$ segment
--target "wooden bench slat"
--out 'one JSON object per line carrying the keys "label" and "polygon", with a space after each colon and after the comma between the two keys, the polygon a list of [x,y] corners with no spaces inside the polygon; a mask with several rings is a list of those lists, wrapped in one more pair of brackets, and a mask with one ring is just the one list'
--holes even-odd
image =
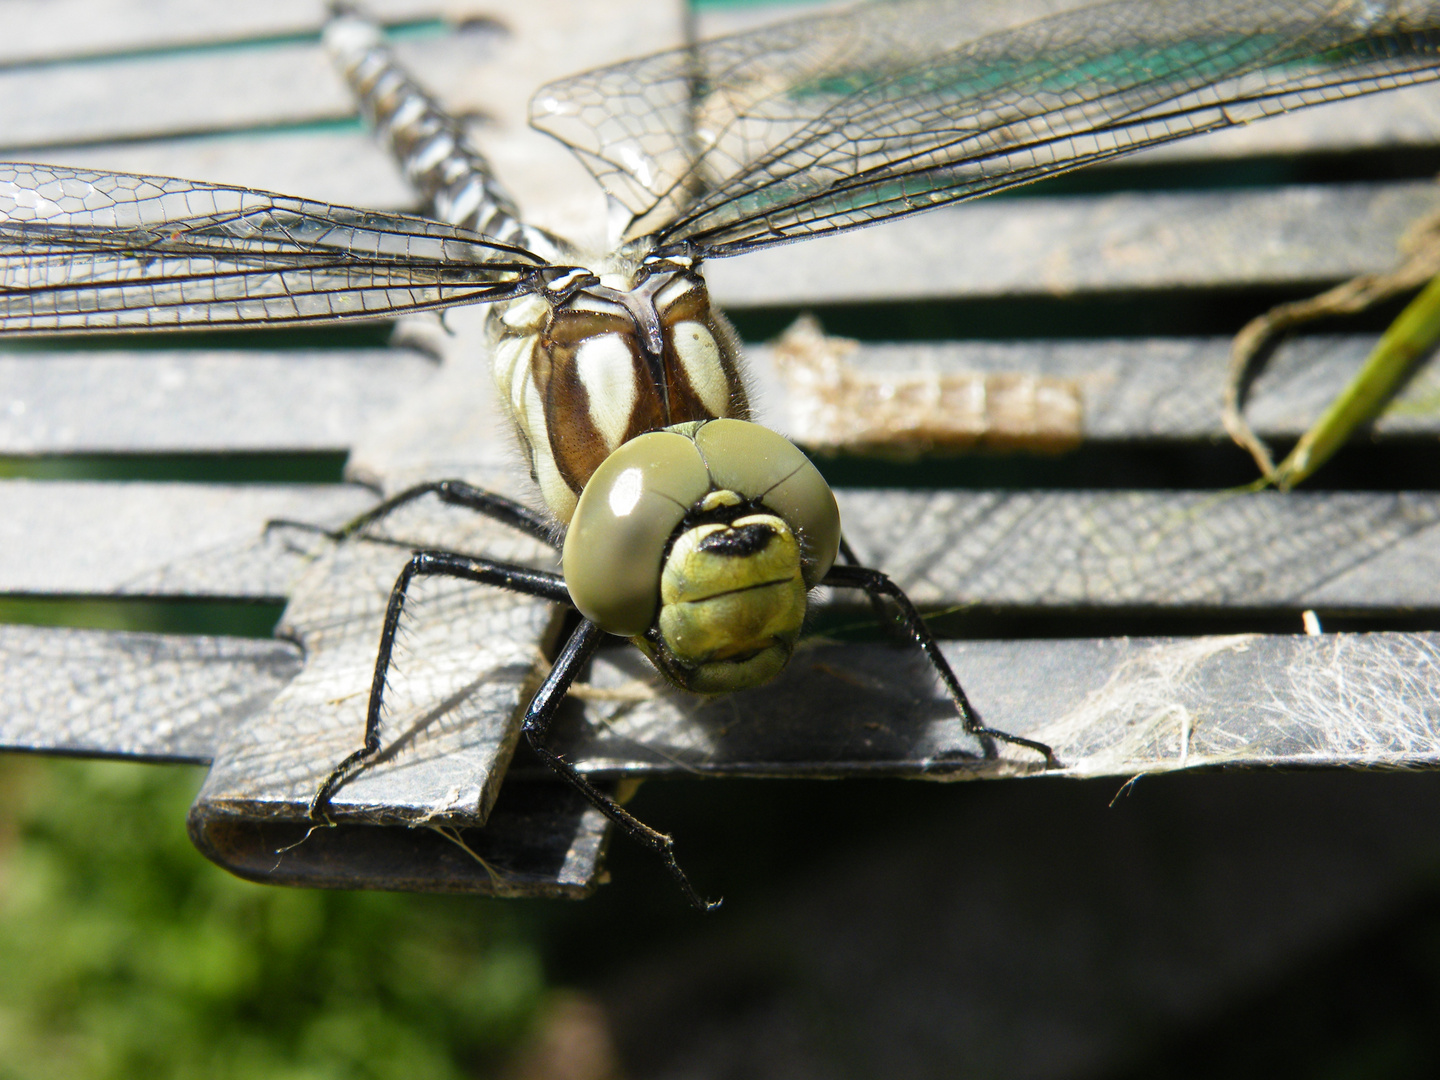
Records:
{"label": "wooden bench slat", "polygon": [[1329,281],[1389,267],[1397,261],[1396,243],[1413,221],[1440,208],[1440,186],[1426,182],[1287,187],[1273,190],[1119,194],[1084,198],[1034,198],[991,200],[940,210],[840,237],[816,239],[707,263],[711,293],[722,306],[740,307],[1014,295],[1062,295],[1109,290],[1226,287]]}
{"label": "wooden bench slat", "polygon": [[[7,100],[32,102],[30,109],[6,110],[0,118],[0,147],[35,147],[126,138],[219,131],[340,119],[353,115],[353,106],[317,42],[235,51],[202,51],[95,64],[69,64],[0,71],[0,92]],[[176,94],[181,86],[194,88],[194,93]]]}
{"label": "wooden bench slat", "polygon": [[[542,641],[558,615],[553,605],[510,592],[450,579],[423,577],[413,583],[406,600],[407,616],[385,696],[385,758],[337,790],[331,803],[336,812],[376,824],[483,824],[495,802],[519,733],[516,721],[533,679]],[[306,667],[251,723],[236,729],[218,750],[203,798],[219,805],[246,804],[258,816],[293,816],[306,805],[335,763],[360,746],[379,636],[392,584],[410,556],[408,549],[361,542],[325,549],[289,603],[279,633],[306,649]],[[392,534],[412,537],[421,545],[487,553],[507,561],[554,565],[553,553],[487,519],[419,503],[400,511],[386,526]]]}
{"label": "wooden bench slat", "polygon": [[[1197,638],[946,642],[942,648],[986,724],[1051,743],[1070,776],[1120,776],[1213,764],[1366,766],[1440,764],[1440,634],[1377,633],[1306,636],[1241,635]],[[995,775],[1037,771],[1031,752],[1004,745],[998,760],[976,760],[977,743],[965,732],[924,661],[903,646],[819,646],[803,649],[780,679],[763,689],[703,702],[673,692],[619,705],[589,701],[590,725],[569,727],[568,758],[595,774],[898,775]],[[590,682],[597,687],[621,685],[645,674],[644,661],[619,649],[598,658]]]}
{"label": "wooden bench slat", "polygon": [[435,374],[435,362],[404,348],[348,351],[201,351],[0,353],[0,454],[173,453],[347,450],[366,426],[376,423],[400,395],[418,387]]}
{"label": "wooden bench slat", "polygon": [[[1210,764],[1365,765],[1432,762],[1440,712],[1440,634],[1344,634],[1325,637],[1242,635],[1203,638],[947,643],[944,648],[988,724],[1051,742],[1070,776],[1129,775]],[[562,737],[567,755],[591,774],[906,775],[936,778],[1034,771],[1025,752],[1005,747],[999,759],[983,759],[914,651],[900,645],[806,646],[776,685],[709,701],[667,690],[626,704],[588,702],[589,725],[566,724]],[[261,798],[258,781],[273,789],[286,742],[315,747],[315,733],[246,723],[299,663],[293,647],[276,643],[10,628],[1,631],[9,655],[33,665],[32,680],[9,683],[1,742],[12,748],[200,760],[218,752],[229,761],[206,786],[212,805]],[[394,805],[394,791],[436,765],[474,764],[452,747],[440,754],[428,735],[425,742],[397,749],[393,763],[362,774],[371,807]],[[602,688],[647,678],[644,663],[629,650],[602,654],[587,685]],[[473,745],[483,730],[514,729],[513,712],[444,726]],[[153,723],[138,729],[115,704],[142,700]],[[467,812],[450,791],[453,814],[463,822]],[[367,800],[358,800],[349,815],[364,817]],[[1035,676],[1017,682],[1015,669]]]}
{"label": "wooden bench slat", "polygon": [[1061,608],[1071,606],[1246,609],[1332,607],[1377,610],[1440,606],[1440,495],[1429,493],[1256,493],[1112,491],[1078,492],[1017,491],[857,492],[837,491],[847,536],[864,564],[882,567],[921,605],[944,608],[973,603]]}
{"label": "wooden bench slat", "polygon": [[[1416,743],[1434,744],[1440,708],[1435,691],[1440,634],[1370,634],[1315,638],[1248,635],[1192,639],[951,643],[945,647],[983,716],[993,725],[1052,741],[1071,775],[1130,775],[1205,764],[1376,765],[1417,762]],[[590,773],[665,774],[918,775],[936,778],[1027,770],[1023,754],[1004,749],[1000,760],[980,761],[943,698],[925,690],[927,670],[894,646],[820,646],[805,649],[779,683],[763,690],[711,701],[668,692],[625,706],[589,704],[593,724],[572,734],[566,751]],[[15,748],[205,760],[298,663],[294,648],[283,644],[13,627],[0,629],[8,655],[31,665],[26,678],[7,680],[0,741]],[[591,686],[627,681],[645,669],[629,651],[601,656]],[[118,705],[134,699],[153,722],[138,728]],[[1017,682],[1017,668],[1034,676]]]}
{"label": "wooden bench slat", "polygon": [[[1264,609],[1440,607],[1440,493],[1310,493],[1231,495],[1217,492],[841,491],[837,494],[848,537],[863,562],[884,568],[922,605],[946,607],[958,604]],[[307,562],[299,537],[262,536],[264,524],[274,517],[335,524],[361,511],[374,498],[359,488],[217,487],[196,484],[0,483],[6,521],[2,590],[21,594],[283,597]],[[390,535],[425,544],[401,522],[389,526]],[[467,546],[461,548],[508,559],[506,552]]]}
{"label": "wooden bench slat", "polygon": [[285,597],[309,562],[296,537],[262,536],[267,520],[282,518],[336,525],[364,510],[375,498],[362,487],[338,486],[0,481],[0,506],[5,507],[0,538],[0,592],[35,595],[148,596],[201,596],[256,599]]}
{"label": "wooden bench slat", "polygon": [[224,734],[260,709],[292,680],[303,664],[300,650],[291,643],[222,637],[170,636],[0,624],[0,651],[5,655],[7,676],[0,688],[0,746],[19,750],[109,756],[127,756],[208,764]]}
{"label": "wooden bench slat", "polygon": [[[28,109],[7,111],[0,119],[0,147],[57,147],[119,139],[158,138],[304,125],[326,125],[356,116],[356,105],[317,37],[307,41],[280,41],[254,48],[186,50],[96,62],[65,63],[0,69],[0,91],[7,99],[32,103]],[[503,37],[451,33],[396,43],[395,50],[410,70],[424,72],[425,86],[460,111],[470,111],[471,103],[452,101],[476,82],[469,69],[489,66],[485,80],[539,84],[536,73],[505,50]],[[474,104],[476,111],[504,127],[524,126],[524,99],[511,86],[504,98],[514,106]],[[591,53],[581,44],[571,50],[574,64],[582,65]],[[565,54],[550,57],[550,66],[559,68],[566,60]],[[193,93],[176,94],[175,87],[190,87]]]}
{"label": "wooden bench slat", "polygon": [[[318,31],[328,16],[328,4],[321,0],[248,0],[243,4],[218,4],[205,0],[166,0],[161,4],[150,0],[9,0],[6,6],[6,33],[0,41],[0,64],[46,63],[81,56],[100,56],[134,50],[160,50]],[[469,5],[440,4],[433,0],[367,0],[366,11],[384,22],[433,17],[443,12],[466,12]]]}
{"label": "wooden bench slat", "polygon": [[[0,454],[285,452],[348,449],[359,434],[393,408],[395,396],[421,387],[437,373],[433,361],[402,348],[348,352],[171,351],[0,355]],[[973,342],[860,345],[844,362],[871,377],[1005,373],[1073,380],[1082,395],[1082,438],[1112,441],[1224,439],[1218,411],[1231,344],[1227,338],[1137,339],[1011,343]],[[1258,433],[1267,438],[1296,438],[1345,384],[1375,342],[1372,335],[1302,337],[1280,347],[1251,393],[1247,411]],[[1440,369],[1428,364],[1418,372],[1372,428],[1379,436],[1415,436],[1440,430]],[[800,396],[786,387],[774,370],[774,349],[760,345],[748,357],[762,413],[771,425],[793,435]]]}
{"label": "wooden bench slat", "polygon": [[240,814],[236,806],[211,800],[203,789],[187,820],[191,838],[209,859],[242,877],[265,884],[303,887],[464,893],[504,897],[584,898],[602,882],[601,861],[610,822],[572,790],[545,780],[508,783],[484,828],[429,824],[406,829],[344,823],[313,831],[307,821],[269,819],[256,811],[264,808],[248,804]]}

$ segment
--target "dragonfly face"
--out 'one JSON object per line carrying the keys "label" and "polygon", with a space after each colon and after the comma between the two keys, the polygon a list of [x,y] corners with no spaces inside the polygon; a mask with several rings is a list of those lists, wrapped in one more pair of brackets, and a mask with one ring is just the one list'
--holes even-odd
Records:
{"label": "dragonfly face", "polygon": [[840,543],[839,513],[832,492],[807,458],[783,437],[747,421],[724,419],[680,424],[630,440],[604,461],[586,485],[567,533],[563,554],[564,574],[571,598],[581,613],[609,632],[630,637],[672,683],[698,693],[720,693],[759,685],[774,677],[788,662],[805,616],[807,592],[829,572]]}

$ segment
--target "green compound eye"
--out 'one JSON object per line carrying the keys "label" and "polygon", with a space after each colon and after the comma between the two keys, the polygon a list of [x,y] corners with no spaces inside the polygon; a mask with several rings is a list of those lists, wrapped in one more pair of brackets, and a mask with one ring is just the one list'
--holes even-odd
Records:
{"label": "green compound eye", "polygon": [[650,627],[659,605],[661,566],[667,542],[690,508],[711,490],[711,480],[703,459],[691,437],[662,430],[642,435],[622,445],[601,464],[584,487],[566,536],[562,556],[563,573],[572,600],[581,614],[612,634],[634,638]]}
{"label": "green compound eye", "polygon": [[783,436],[751,422],[728,419],[720,419],[702,424],[694,439],[703,455],[714,487],[736,491],[749,498],[760,497],[763,504],[789,525],[803,543],[802,568],[806,585],[812,588],[827,574],[837,555],[841,532],[838,508],[829,486],[806,456]]}
{"label": "green compound eye", "polygon": [[[812,463],[792,444],[772,431],[748,422],[725,419],[684,424],[665,431],[648,433],[621,445],[592,475],[578,502],[563,547],[563,572],[571,598],[580,613],[612,634],[634,638],[647,632],[660,608],[662,567],[667,545],[689,512],[707,500],[759,499],[801,547],[800,570],[805,588],[813,587],[828,571],[836,556],[841,531],[834,496]],[[793,620],[798,631],[804,602]]]}

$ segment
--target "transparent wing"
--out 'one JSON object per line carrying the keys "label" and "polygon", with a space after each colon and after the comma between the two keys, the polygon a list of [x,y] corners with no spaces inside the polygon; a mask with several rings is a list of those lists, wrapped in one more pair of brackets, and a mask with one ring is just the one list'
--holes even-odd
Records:
{"label": "transparent wing", "polygon": [[380,315],[503,299],[539,288],[542,261],[530,253],[451,226],[416,217],[340,207],[235,188],[179,180],[10,163],[0,164],[0,331],[13,332],[282,324]]}
{"label": "transparent wing", "polygon": [[[788,23],[606,68],[547,85],[532,100],[532,124],[564,141],[633,217],[626,239],[653,234],[659,244],[690,240],[705,254],[719,256],[864,225],[997,191],[1156,143],[1246,122],[1289,109],[1436,77],[1440,6],[1435,0],[1123,0],[1076,9],[1014,26],[1014,5],[953,0],[896,0]],[[1008,18],[1011,28],[985,32]]]}

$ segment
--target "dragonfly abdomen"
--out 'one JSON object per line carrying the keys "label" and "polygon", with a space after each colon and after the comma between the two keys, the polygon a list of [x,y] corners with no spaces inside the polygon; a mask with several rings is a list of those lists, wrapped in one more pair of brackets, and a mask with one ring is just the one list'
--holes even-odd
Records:
{"label": "dragonfly abdomen", "polygon": [[435,218],[529,250],[552,260],[561,258],[560,244],[544,231],[521,222],[517,208],[501,188],[487,160],[472,143],[460,122],[444,112],[396,63],[375,25],[357,16],[343,15],[331,20],[325,30],[325,44],[349,84],[366,119],[404,169],[408,181],[427,199],[427,213]]}

